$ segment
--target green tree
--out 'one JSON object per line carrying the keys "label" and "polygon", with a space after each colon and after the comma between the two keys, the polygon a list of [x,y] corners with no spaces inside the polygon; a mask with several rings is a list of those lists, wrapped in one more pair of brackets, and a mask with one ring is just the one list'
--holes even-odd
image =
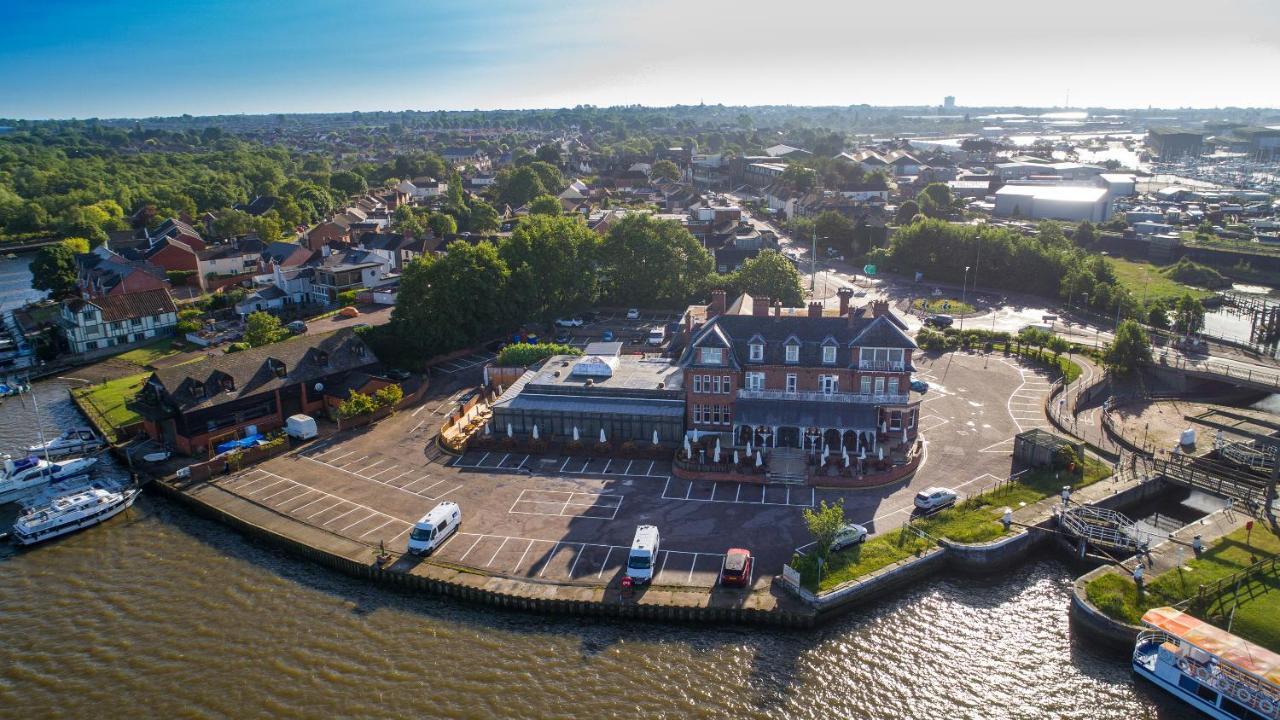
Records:
{"label": "green tree", "polygon": [[535,156],[537,160],[554,165],[561,163],[561,152],[560,147],[556,144],[546,144],[538,147],[535,152]]}
{"label": "green tree", "polygon": [[833,248],[842,254],[855,255],[855,247],[856,227],[850,219],[841,214],[834,211],[823,211],[815,220],[815,228],[820,246],[824,244]]}
{"label": "green tree", "polygon": [[650,178],[654,180],[678,181],[681,176],[680,168],[673,162],[665,159],[660,160],[653,164],[650,173]]}
{"label": "green tree", "polygon": [[493,206],[481,200],[475,200],[470,207],[470,213],[467,225],[468,231],[479,233],[490,233],[498,230],[500,226],[500,216]]}
{"label": "green tree", "polygon": [[523,220],[512,234],[499,244],[499,255],[511,273],[509,285],[513,302],[532,317],[547,321],[556,314],[583,309],[597,300],[601,238],[577,217],[556,217],[545,215],[533,215]]}
{"label": "green tree", "polygon": [[766,250],[744,262],[740,268],[732,274],[730,280],[735,295],[744,292],[756,297],[766,297],[781,301],[785,306],[794,307],[803,304],[804,294],[801,278],[793,263],[774,250]]}
{"label": "green tree", "polygon": [[62,240],[61,243],[71,250],[75,254],[84,254],[90,252],[90,244],[87,239],[78,237],[69,237]]}
{"label": "green tree", "polygon": [[497,202],[515,208],[523,206],[539,195],[547,194],[548,190],[531,165],[500,171],[495,184]]}
{"label": "green tree", "polygon": [[1091,247],[1098,241],[1099,235],[1095,225],[1085,220],[1078,225],[1073,235],[1073,239],[1076,244],[1082,247]]}
{"label": "green tree", "polygon": [[621,305],[654,305],[664,307],[675,307],[686,302],[697,288],[701,287],[713,268],[712,257],[683,226],[676,222],[656,219],[647,214],[635,213],[612,225],[605,238],[602,250],[602,286],[611,300]]}
{"label": "green tree", "polygon": [[905,225],[910,223],[920,211],[918,203],[913,200],[906,200],[898,207],[895,218],[895,223],[899,225]]}
{"label": "green tree", "polygon": [[1185,294],[1176,301],[1174,307],[1174,328],[1178,333],[1189,334],[1196,333],[1203,328],[1206,311],[1202,302],[1189,294]]}
{"label": "green tree", "polygon": [[944,183],[930,183],[924,187],[916,197],[916,201],[922,213],[929,217],[936,218],[944,218],[951,212],[953,200],[952,193],[949,186]]}
{"label": "green tree", "polygon": [[359,291],[353,289],[351,290],[345,290],[337,294],[337,304],[347,306],[354,305],[358,300]]}
{"label": "green tree", "polygon": [[432,213],[428,219],[427,223],[431,231],[438,237],[444,237],[456,234],[458,230],[457,223],[453,216],[443,213]]}
{"label": "green tree", "polygon": [[559,200],[554,196],[548,194],[544,194],[533,199],[529,204],[528,208],[531,215],[546,215],[557,216],[563,214],[563,208]]}
{"label": "green tree", "polygon": [[1063,337],[1053,334],[1046,343],[1047,348],[1054,353],[1053,362],[1056,364],[1061,354],[1070,348],[1070,343]]}
{"label": "green tree", "polygon": [[403,400],[404,394],[403,390],[399,384],[391,384],[374,392],[374,398],[378,407],[389,407],[394,408]]}
{"label": "green tree", "polygon": [[47,292],[54,298],[60,298],[73,294],[76,288],[77,272],[72,248],[65,244],[60,243],[44,247],[37,253],[30,266],[32,277],[32,288]]}
{"label": "green tree", "polygon": [[1104,361],[1109,370],[1120,375],[1131,374],[1144,362],[1151,362],[1151,349],[1147,335],[1141,326],[1133,320],[1123,320],[1117,328],[1114,341],[1104,351]]}
{"label": "green tree", "polygon": [[373,412],[378,408],[378,403],[370,396],[351,389],[348,399],[341,401],[338,408],[338,414],[341,419],[348,419]]}
{"label": "green tree", "polygon": [[247,318],[244,335],[244,340],[253,347],[257,347],[277,342],[287,337],[290,333],[282,327],[279,318],[266,312],[259,311],[251,313]]}
{"label": "green tree", "polygon": [[1170,323],[1168,309],[1162,301],[1159,300],[1151,302],[1147,309],[1146,324],[1154,328],[1159,329],[1166,330],[1170,328]]}
{"label": "green tree", "polygon": [[368,184],[365,178],[349,170],[345,170],[334,173],[330,176],[330,186],[345,198],[355,195],[362,195],[368,191]]}
{"label": "green tree", "polygon": [[783,172],[778,180],[800,194],[806,193],[814,189],[818,185],[817,175],[813,169],[797,164],[790,164]]}
{"label": "green tree", "polygon": [[820,559],[824,560],[829,556],[831,545],[838,533],[845,523],[843,504],[843,499],[830,504],[826,500],[822,500],[818,509],[806,508],[803,512],[803,517],[807,528],[814,542],[814,553]]}

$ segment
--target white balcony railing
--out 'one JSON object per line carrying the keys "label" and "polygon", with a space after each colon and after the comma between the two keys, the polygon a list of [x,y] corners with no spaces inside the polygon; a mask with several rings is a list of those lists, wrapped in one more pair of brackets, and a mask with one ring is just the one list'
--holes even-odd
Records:
{"label": "white balcony railing", "polygon": [[878,394],[844,393],[839,392],[829,393],[809,391],[795,392],[788,392],[780,390],[757,390],[739,389],[738,394],[738,399],[781,400],[814,401],[829,402],[875,404],[906,404],[909,400],[909,394]]}
{"label": "white balcony railing", "polygon": [[899,372],[906,372],[905,362],[901,361],[876,361],[864,360],[859,362],[858,369],[868,371]]}

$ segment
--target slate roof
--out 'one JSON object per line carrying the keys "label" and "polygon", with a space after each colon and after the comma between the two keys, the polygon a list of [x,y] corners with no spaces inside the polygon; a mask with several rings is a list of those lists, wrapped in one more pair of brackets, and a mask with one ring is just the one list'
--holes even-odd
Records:
{"label": "slate roof", "polygon": [[[915,349],[917,344],[899,327],[900,322],[890,314],[876,318],[866,314],[865,308],[853,311],[852,317],[809,317],[805,315],[781,316],[721,315],[711,319],[693,339],[680,365],[697,365],[696,349],[700,347],[730,347],[730,366],[743,367],[754,365],[792,365],[802,367],[850,367],[858,363],[858,347],[873,347]],[[822,346],[832,343],[837,345],[836,363],[832,364],[822,363]],[[753,339],[764,342],[763,361],[751,361],[749,345]],[[785,362],[785,347],[789,344],[800,344],[799,363]]]}
{"label": "slate roof", "polygon": [[[167,400],[185,412],[233,401],[300,383],[311,383],[318,379],[375,365],[377,361],[372,352],[353,330],[348,328],[324,335],[303,335],[276,343],[240,352],[220,355],[200,361],[157,370],[148,381],[165,391]],[[193,386],[201,383],[208,389],[207,393],[192,392]]]}
{"label": "slate roof", "polygon": [[297,265],[305,262],[312,256],[312,251],[306,247],[295,243],[280,241],[269,244],[263,251],[264,258],[269,261],[273,261],[282,266]]}
{"label": "slate roof", "polygon": [[86,305],[91,304],[100,308],[103,322],[110,322],[158,315],[165,313],[176,313],[176,307],[167,289],[155,289],[119,295],[107,295],[91,301],[76,299],[68,301],[68,308],[77,313]]}

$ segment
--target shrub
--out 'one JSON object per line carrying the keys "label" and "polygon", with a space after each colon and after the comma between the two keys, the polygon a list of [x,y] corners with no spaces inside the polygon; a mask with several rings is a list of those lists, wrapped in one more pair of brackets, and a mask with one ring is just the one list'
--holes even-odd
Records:
{"label": "shrub", "polygon": [[349,290],[338,293],[337,300],[339,304],[344,306],[353,305],[357,302],[358,291],[354,290]]}
{"label": "shrub", "polygon": [[226,349],[226,353],[232,353],[244,351],[250,349],[250,344],[246,342],[236,342],[228,345]]}
{"label": "shrub", "polygon": [[552,343],[541,343],[535,344],[517,343],[508,345],[500,351],[496,360],[497,365],[509,367],[527,367],[556,355],[582,355],[582,350],[571,346]]}
{"label": "shrub", "polygon": [[372,396],[361,393],[351,389],[348,399],[340,402],[338,409],[338,414],[340,418],[347,419],[372,412],[377,409],[378,405]]}
{"label": "shrub", "polygon": [[374,398],[378,407],[394,407],[400,403],[403,399],[404,393],[400,385],[393,384],[377,390],[374,394]]}
{"label": "shrub", "polygon": [[1056,449],[1053,455],[1053,464],[1055,468],[1064,469],[1078,464],[1079,460],[1076,452],[1070,445],[1063,445]]}

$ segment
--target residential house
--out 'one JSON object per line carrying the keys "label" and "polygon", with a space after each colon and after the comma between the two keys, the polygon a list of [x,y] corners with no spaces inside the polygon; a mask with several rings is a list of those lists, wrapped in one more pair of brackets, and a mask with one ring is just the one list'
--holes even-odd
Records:
{"label": "residential house", "polygon": [[429,176],[421,176],[412,179],[411,183],[414,187],[412,194],[413,199],[419,202],[433,199],[447,194],[448,190],[448,183],[436,179]]}
{"label": "residential house", "polygon": [[233,208],[254,216],[260,216],[264,214],[275,207],[278,202],[278,198],[273,196],[257,196],[247,204],[236,204]]}
{"label": "residential house", "polygon": [[201,235],[189,224],[179,219],[169,218],[154,230],[147,233],[152,245],[163,239],[167,239],[180,242],[195,250],[202,250],[206,244]]}
{"label": "residential house", "polygon": [[88,253],[76,255],[77,277],[77,286],[85,300],[110,295],[121,295],[149,290],[166,289],[168,285],[164,270],[144,260],[130,260],[102,245]]}
{"label": "residential house", "polygon": [[247,236],[233,241],[212,245],[197,253],[199,261],[199,276],[202,289],[213,290],[241,281],[259,271],[263,252],[263,242],[255,236]]}
{"label": "residential house", "polygon": [[915,342],[906,334],[906,325],[892,313],[887,302],[875,302],[869,307],[851,308],[852,289],[840,290],[840,311],[835,315],[825,313],[821,302],[810,303],[807,309],[785,309],[766,298],[742,297],[727,309],[724,291],[714,291],[711,305],[698,309],[705,320],[693,332],[678,364],[683,369],[688,429],[703,433],[719,433],[729,446],[808,448],[874,452],[878,442],[895,435],[916,436],[920,399],[910,394],[909,386]]}
{"label": "residential house", "polygon": [[426,237],[416,239],[412,234],[392,233],[367,233],[361,236],[358,247],[384,258],[389,264],[391,268],[397,271],[401,270],[409,263],[426,253],[429,244]]}
{"label": "residential house", "polygon": [[311,282],[315,268],[302,266],[286,267],[272,264],[270,274],[254,278],[258,285],[244,299],[235,306],[236,313],[242,316],[258,311],[279,312],[292,306],[312,301]]}
{"label": "residential house", "polygon": [[799,159],[813,155],[810,151],[784,144],[779,144],[765,149],[765,153],[771,157],[786,159]]}
{"label": "residential house", "polygon": [[362,250],[347,250],[328,253],[314,269],[311,292],[313,302],[325,304],[336,303],[340,293],[350,290],[363,290],[371,288],[392,269],[392,260],[380,254]]}
{"label": "residential house", "polygon": [[488,155],[481,148],[474,146],[466,146],[462,147],[445,147],[440,154],[444,161],[454,166],[470,165],[482,170],[487,170],[491,164]]}
{"label": "residential house", "polygon": [[177,320],[176,307],[167,289],[161,288],[123,294],[102,296],[92,299],[70,299],[62,304],[60,322],[62,334],[71,352],[81,353],[147,341],[154,338],[173,335]]}
{"label": "residential house", "polygon": [[350,220],[343,214],[332,219],[318,224],[307,232],[304,236],[303,241],[307,249],[314,252],[319,251],[322,247],[347,243],[350,237]]}
{"label": "residential house", "polygon": [[345,329],[325,335],[305,335],[236,353],[215,355],[200,361],[158,370],[150,376],[134,405],[144,419],[145,430],[152,439],[187,455],[205,455],[217,442],[234,438],[251,425],[259,432],[280,428],[289,416],[300,413],[314,414],[323,411],[325,387],[342,385],[349,373],[375,369],[378,360],[353,330]]}
{"label": "residential house", "polygon": [[267,246],[262,253],[264,262],[286,268],[299,266],[310,260],[314,253],[310,248],[293,242],[277,241]]}

